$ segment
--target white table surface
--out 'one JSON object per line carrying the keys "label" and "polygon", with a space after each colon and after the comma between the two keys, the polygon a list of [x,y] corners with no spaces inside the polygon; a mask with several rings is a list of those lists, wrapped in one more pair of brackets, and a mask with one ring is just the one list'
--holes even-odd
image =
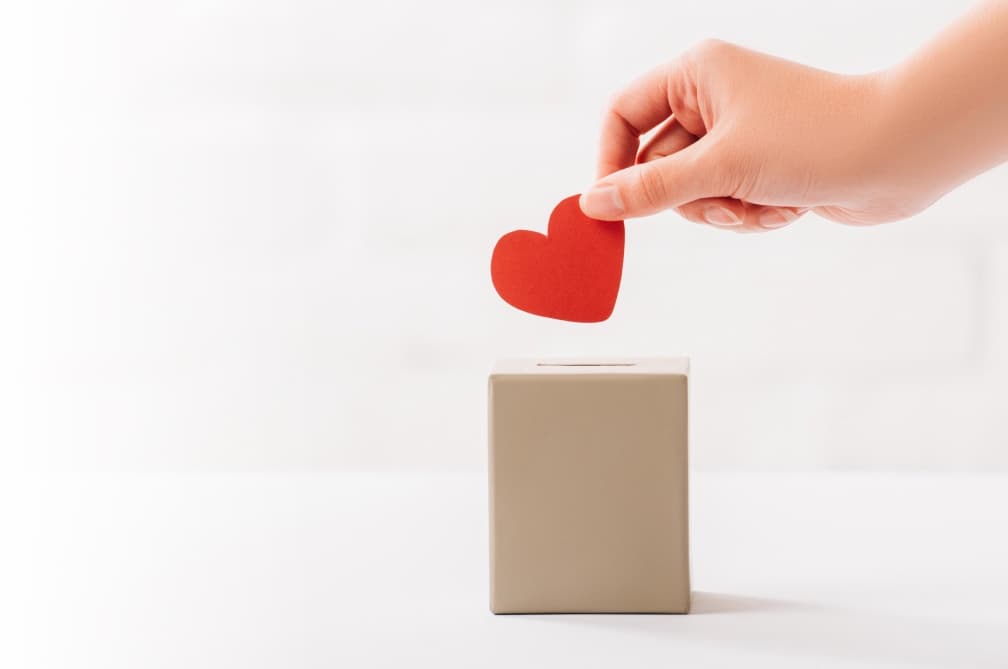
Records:
{"label": "white table surface", "polygon": [[165,667],[597,667],[1008,667],[1008,476],[694,474],[692,490],[694,613],[687,616],[582,615],[494,616],[488,612],[486,490],[484,476],[379,474],[191,475],[86,474],[5,476],[0,481],[0,668],[83,667],[146,669]]}

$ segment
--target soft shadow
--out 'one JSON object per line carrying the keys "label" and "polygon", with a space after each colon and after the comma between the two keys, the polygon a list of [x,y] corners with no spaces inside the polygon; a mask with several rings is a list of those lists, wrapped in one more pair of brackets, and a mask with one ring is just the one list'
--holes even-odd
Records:
{"label": "soft shadow", "polygon": [[868,666],[892,663],[920,667],[969,667],[973,669],[1005,669],[1008,665],[1008,624],[968,623],[951,610],[948,617],[939,619],[885,613],[869,609],[830,607],[817,604],[719,593],[694,592],[691,615],[586,615],[529,616],[537,620],[588,628],[597,631],[646,636],[668,645],[671,653],[680,642],[710,647],[712,652],[721,649],[756,652],[779,657],[806,657],[814,665],[814,658],[847,660]]}
{"label": "soft shadow", "polygon": [[782,600],[734,595],[731,594],[693,591],[690,615],[697,615],[744,613],[772,611],[793,610],[808,607],[799,603]]}

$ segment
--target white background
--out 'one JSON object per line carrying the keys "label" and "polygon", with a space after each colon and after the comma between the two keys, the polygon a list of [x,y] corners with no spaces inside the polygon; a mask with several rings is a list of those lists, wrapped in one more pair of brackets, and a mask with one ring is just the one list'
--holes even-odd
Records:
{"label": "white background", "polygon": [[[961,188],[915,220],[873,229],[852,229],[812,219],[771,235],[738,236],[662,215],[629,224],[624,281],[616,312],[604,325],[572,325],[526,316],[499,301],[489,281],[489,254],[498,236],[514,228],[543,229],[552,204],[591,183],[598,120],[606,98],[629,79],[707,36],[719,37],[837,71],[862,72],[893,64],[963,9],[965,2],[805,1],[607,2],[328,2],[303,0],[166,2],[38,0],[0,8],[2,90],[0,152],[0,467],[11,470],[483,469],[485,462],[485,376],[495,358],[513,355],[689,355],[692,359],[692,455],[698,469],[848,469],[1003,470],[1008,468],[1008,170],[998,169]],[[951,111],[969,100],[934,100]]]}
{"label": "white background", "polygon": [[[769,235],[739,236],[663,215],[629,223],[623,288],[612,320],[600,325],[567,324],[528,316],[503,304],[489,284],[489,258],[497,237],[514,228],[543,229],[553,204],[591,183],[600,113],[608,96],[637,74],[711,35],[844,73],[874,70],[894,63],[965,8],[962,0],[829,2],[720,0],[347,2],[314,0],[35,0],[0,3],[0,665],[5,668],[541,666],[1006,667],[1006,476],[965,473],[1008,469],[1008,167],[983,175],[910,222],[858,230],[811,219]],[[691,616],[492,616],[487,612],[486,375],[498,356],[691,356],[691,499],[694,609]],[[699,470],[810,470],[781,474]],[[939,99],[950,113],[972,101]]]}

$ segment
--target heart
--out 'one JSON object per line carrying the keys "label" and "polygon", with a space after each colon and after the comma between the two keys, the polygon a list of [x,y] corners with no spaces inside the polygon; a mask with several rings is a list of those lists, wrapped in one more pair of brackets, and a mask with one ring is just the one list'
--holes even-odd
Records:
{"label": "heart", "polygon": [[547,235],[527,230],[512,231],[499,239],[494,249],[491,262],[491,277],[496,291],[508,304],[531,314],[575,322],[598,322],[606,320],[612,313],[620,286],[624,249],[624,225],[622,221],[602,221],[585,216],[578,205],[579,195],[573,195],[558,203],[550,215]]}

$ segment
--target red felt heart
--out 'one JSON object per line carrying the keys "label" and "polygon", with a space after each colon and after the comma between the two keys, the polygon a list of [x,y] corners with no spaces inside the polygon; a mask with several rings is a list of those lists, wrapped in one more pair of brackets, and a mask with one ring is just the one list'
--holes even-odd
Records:
{"label": "red felt heart", "polygon": [[525,230],[512,231],[501,238],[494,248],[491,263],[491,275],[494,286],[500,296],[514,307],[536,315],[577,322],[597,322],[606,320],[612,313],[620,285],[624,248],[624,225],[622,221],[601,221],[587,217],[580,211],[578,194],[562,200],[554,209],[550,216],[547,235]]}

